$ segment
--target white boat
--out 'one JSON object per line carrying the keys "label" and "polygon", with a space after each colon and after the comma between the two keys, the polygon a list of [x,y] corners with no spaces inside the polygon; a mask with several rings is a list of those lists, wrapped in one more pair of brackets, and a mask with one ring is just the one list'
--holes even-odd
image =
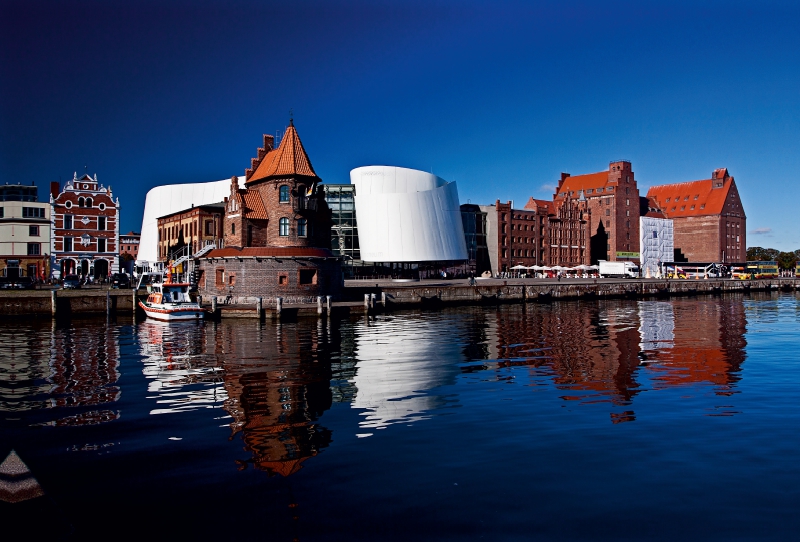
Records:
{"label": "white boat", "polygon": [[189,294],[190,284],[186,282],[172,282],[172,274],[168,272],[166,280],[153,282],[148,287],[149,294],[147,300],[137,302],[149,318],[168,322],[177,321],[183,321],[200,320],[204,318],[207,312],[196,301],[192,300]]}

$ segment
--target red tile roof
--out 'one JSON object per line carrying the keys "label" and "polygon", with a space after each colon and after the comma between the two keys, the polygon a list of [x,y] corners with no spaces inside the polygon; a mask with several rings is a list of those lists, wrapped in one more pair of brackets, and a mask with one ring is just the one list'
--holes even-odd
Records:
{"label": "red tile roof", "polygon": [[225,248],[212,250],[202,258],[260,257],[309,258],[332,258],[336,256],[328,249],[322,248],[288,247],[246,247],[244,248]]}
{"label": "red tile roof", "polygon": [[245,190],[240,192],[243,201],[243,205],[247,210],[245,213],[245,218],[259,220],[268,220],[268,214],[264,205],[260,193],[255,190]]}
{"label": "red tile roof", "polygon": [[247,180],[247,184],[271,177],[290,176],[295,175],[317,177],[295,128],[291,121],[278,148],[270,151],[263,158],[253,174]]}
{"label": "red tile roof", "polygon": [[549,214],[555,215],[555,207],[552,201],[535,199],[531,197],[528,202],[524,207],[524,209],[532,210],[536,210],[543,209],[546,214],[551,215]]}
{"label": "red tile roof", "polygon": [[572,176],[566,177],[557,192],[557,194],[575,192],[576,197],[580,190],[585,190],[590,189],[594,190],[605,187],[608,183],[609,171],[605,171],[589,174]]}
{"label": "red tile roof", "polygon": [[[651,187],[647,194],[648,199],[654,200],[668,218],[692,216],[717,215],[723,212],[724,205],[733,182],[733,177],[727,177],[664,185]],[[722,183],[722,187],[714,188],[714,183]],[[727,170],[716,170],[722,171],[727,175]]]}

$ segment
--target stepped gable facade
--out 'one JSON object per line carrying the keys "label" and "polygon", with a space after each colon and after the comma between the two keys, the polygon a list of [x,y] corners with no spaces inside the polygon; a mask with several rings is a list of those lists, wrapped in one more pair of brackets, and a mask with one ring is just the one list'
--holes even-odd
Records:
{"label": "stepped gable facade", "polygon": [[640,195],[630,161],[620,160],[610,162],[608,170],[589,174],[572,176],[567,173],[562,173],[554,197],[556,207],[568,199],[578,199],[582,193],[586,201],[586,208],[589,212],[590,259],[592,264],[596,264],[599,260],[639,260],[639,229]]}
{"label": "stepped gable facade", "polygon": [[98,182],[97,176],[92,177],[86,174],[79,178],[76,173],[72,180],[67,182],[62,190],[57,182],[51,183],[51,239],[53,270],[58,270],[62,278],[69,274],[75,274],[92,277],[99,280],[104,280],[111,274],[119,271],[119,220],[120,204],[118,198],[114,198],[110,187],[106,188]]}
{"label": "stepped gable facade", "polygon": [[287,302],[308,300],[319,295],[338,296],[343,286],[340,261],[331,251],[331,212],[326,203],[320,179],[315,172],[292,120],[277,148],[273,136],[265,135],[262,146],[245,171],[245,189],[239,189],[238,177],[231,178],[230,195],[225,199],[222,232],[223,249],[212,250],[199,259],[199,285],[201,295],[248,299],[263,297],[268,305],[276,297],[283,297]]}
{"label": "stepped gable facade", "polygon": [[709,262],[740,263],[746,261],[746,217],[734,178],[730,176],[727,168],[720,168],[713,171],[710,179],[657,186],[651,187],[647,195],[648,199],[656,204],[664,216],[673,220],[674,226],[674,244],[689,262]]}

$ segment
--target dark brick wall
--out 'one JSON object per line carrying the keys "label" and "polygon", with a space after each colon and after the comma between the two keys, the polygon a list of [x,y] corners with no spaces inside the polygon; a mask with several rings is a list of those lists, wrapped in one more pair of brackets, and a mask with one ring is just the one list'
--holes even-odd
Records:
{"label": "dark brick wall", "polygon": [[[274,297],[283,297],[286,303],[305,301],[310,301],[317,296],[331,295],[336,299],[341,297],[343,286],[343,281],[340,261],[333,259],[248,258],[202,259],[197,260],[197,269],[202,272],[198,285],[200,295],[209,299],[213,296],[225,297],[231,295],[237,302],[252,302],[253,298],[260,297],[274,305]],[[301,276],[310,279],[311,283],[301,284]]]}

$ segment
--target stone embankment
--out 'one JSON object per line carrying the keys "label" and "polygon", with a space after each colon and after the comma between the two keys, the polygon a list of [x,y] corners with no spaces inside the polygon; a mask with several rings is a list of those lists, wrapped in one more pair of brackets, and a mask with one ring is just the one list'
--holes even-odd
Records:
{"label": "stone embankment", "polygon": [[[279,308],[263,299],[261,305],[224,304],[221,297],[213,306],[213,316],[225,318],[266,318],[270,319],[355,313],[452,305],[469,305],[538,302],[548,302],[556,300],[616,298],[644,298],[701,295],[779,290],[796,291],[800,285],[800,279],[787,278],[783,279],[741,280],[720,279],[702,280],[665,280],[643,279],[638,280],[584,279],[559,281],[522,279],[510,280],[480,280],[473,286],[464,281],[423,281],[407,283],[396,283],[389,281],[349,281],[344,290],[345,299],[330,302],[324,298],[313,304],[284,304]],[[143,317],[143,312],[135,306],[136,294],[131,290],[84,290],[44,290],[0,292],[0,318],[27,317],[46,317],[65,318],[84,315],[123,315]],[[147,295],[140,291],[138,298],[142,299]],[[212,309],[212,303],[204,303],[207,309]]]}

